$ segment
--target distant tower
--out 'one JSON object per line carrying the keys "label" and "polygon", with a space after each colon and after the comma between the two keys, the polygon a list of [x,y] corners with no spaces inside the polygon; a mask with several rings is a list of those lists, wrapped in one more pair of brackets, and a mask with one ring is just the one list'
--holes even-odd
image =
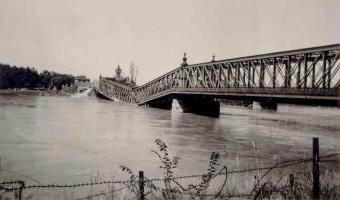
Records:
{"label": "distant tower", "polygon": [[118,66],[115,71],[115,74],[116,72],[115,78],[119,80],[121,77],[121,73],[122,71],[119,65]]}
{"label": "distant tower", "polygon": [[183,62],[181,65],[181,67],[189,66],[188,65],[187,60],[186,53],[184,53]]}

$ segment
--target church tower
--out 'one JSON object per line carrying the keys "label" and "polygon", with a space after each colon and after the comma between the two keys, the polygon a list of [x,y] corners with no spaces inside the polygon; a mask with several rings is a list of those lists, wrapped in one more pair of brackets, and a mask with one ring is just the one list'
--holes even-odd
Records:
{"label": "church tower", "polygon": [[117,80],[121,80],[122,77],[121,76],[122,71],[119,65],[118,66],[115,71],[116,75],[115,73],[115,77]]}

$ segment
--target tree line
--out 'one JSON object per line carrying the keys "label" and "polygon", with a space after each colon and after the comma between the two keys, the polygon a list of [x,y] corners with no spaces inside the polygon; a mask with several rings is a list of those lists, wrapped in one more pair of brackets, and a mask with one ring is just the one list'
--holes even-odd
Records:
{"label": "tree line", "polygon": [[11,66],[7,64],[0,64],[0,89],[26,88],[28,89],[39,88],[51,89],[56,88],[59,90],[62,89],[62,86],[65,85],[69,86],[74,83],[75,78],[71,75],[65,74],[61,74],[51,71],[44,70],[43,72],[39,73],[36,69],[27,67],[21,67]]}

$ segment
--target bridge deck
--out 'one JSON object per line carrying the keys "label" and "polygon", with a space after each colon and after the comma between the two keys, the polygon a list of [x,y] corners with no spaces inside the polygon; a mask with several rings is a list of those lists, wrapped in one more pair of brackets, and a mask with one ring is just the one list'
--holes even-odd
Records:
{"label": "bridge deck", "polygon": [[[257,88],[215,88],[208,91],[201,88],[174,88],[158,93],[138,103],[138,105],[142,105],[150,101],[157,99],[167,97],[172,99],[175,95],[178,99],[182,95],[193,95],[197,97],[201,96],[222,99],[247,100],[252,100],[254,101],[265,98],[266,99],[274,99],[278,102],[289,103],[293,103],[299,100],[303,100],[324,101],[322,100],[331,101],[340,101],[340,97],[336,89],[330,90],[325,91],[321,89],[318,91],[305,91],[301,89],[289,90],[284,89],[286,88],[276,88],[274,89],[270,88],[259,91]],[[287,101],[288,98],[291,101]]]}

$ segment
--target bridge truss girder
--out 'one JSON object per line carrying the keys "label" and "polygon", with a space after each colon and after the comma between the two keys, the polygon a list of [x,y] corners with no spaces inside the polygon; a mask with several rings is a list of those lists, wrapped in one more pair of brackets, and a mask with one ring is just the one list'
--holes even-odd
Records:
{"label": "bridge truss girder", "polygon": [[290,91],[295,95],[307,95],[330,96],[336,95],[336,89],[339,85],[340,75],[339,76],[340,64],[339,59],[340,45],[329,46],[282,52],[220,61],[191,65],[180,67],[140,87],[134,89],[134,101],[138,103],[142,103],[152,99],[171,89],[178,88],[203,88],[202,92],[212,90],[218,88],[240,88],[245,95],[248,91],[252,94],[257,93],[259,94],[266,89],[272,89],[273,94],[277,94],[284,91],[283,95],[289,95]]}
{"label": "bridge truss girder", "polygon": [[304,49],[253,56],[210,62],[184,66],[177,68],[139,87],[130,87],[119,82],[106,78],[102,78],[100,82],[101,88],[110,95],[123,101],[134,102],[138,104],[145,104],[152,101],[154,103],[159,98],[169,94],[174,94],[178,91],[183,91],[197,95],[204,95],[214,93],[218,93],[220,98],[229,98],[231,93],[235,93],[239,98],[249,96],[257,96],[261,98],[272,95],[282,95],[286,98],[299,98],[301,103],[301,98],[313,96],[317,96],[318,101],[322,101],[322,99],[334,101],[340,84],[340,44]]}

